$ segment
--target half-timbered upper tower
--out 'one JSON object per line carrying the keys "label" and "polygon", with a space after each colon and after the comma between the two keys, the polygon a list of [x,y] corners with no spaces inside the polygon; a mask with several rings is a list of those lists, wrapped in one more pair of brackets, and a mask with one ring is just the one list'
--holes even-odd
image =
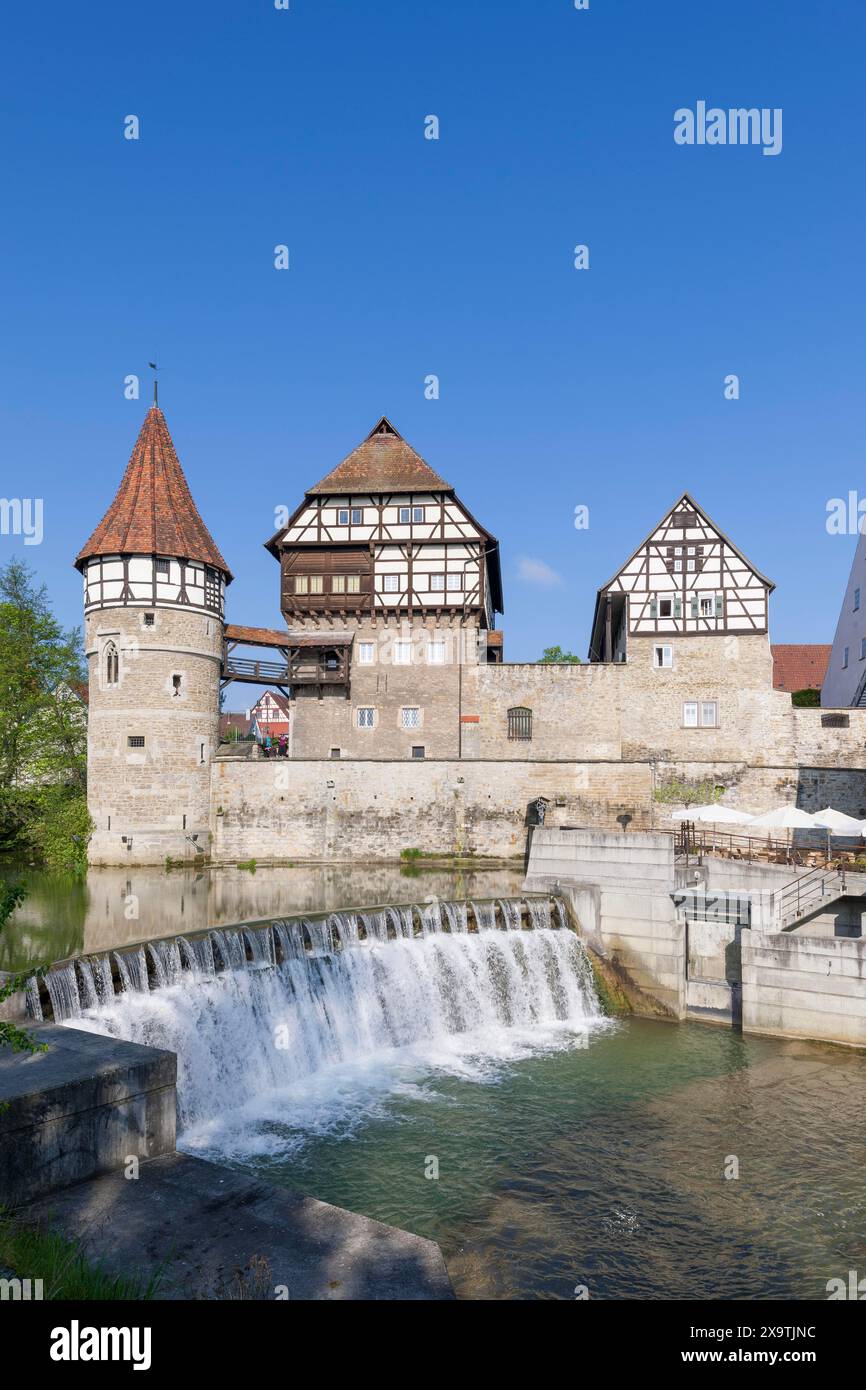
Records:
{"label": "half-timbered upper tower", "polygon": [[92,862],[113,863],[191,856],[208,850],[210,816],[210,762],[218,742],[219,684],[224,635],[224,592],[232,577],[193,501],[161,410],[155,404],[148,412],[121,483],[109,509],[74,561],[84,578],[85,639],[89,673],[88,804],[96,828],[89,848]]}
{"label": "half-timbered upper tower", "polygon": [[[321,646],[321,661],[332,667],[307,683],[292,683],[295,711],[294,756],[455,756],[460,745],[460,665],[488,657],[485,639],[503,605],[498,542],[471,514],[454,492],[383,416],[363,442],[318,483],[308,489],[301,504],[266,546],[281,564],[281,606],[291,635],[302,633]],[[341,707],[320,708],[325,694],[341,697]],[[304,710],[314,698],[318,708]]]}

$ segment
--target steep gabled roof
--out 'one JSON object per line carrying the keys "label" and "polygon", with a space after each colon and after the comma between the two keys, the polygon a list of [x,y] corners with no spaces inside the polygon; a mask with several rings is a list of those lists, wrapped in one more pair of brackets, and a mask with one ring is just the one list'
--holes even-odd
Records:
{"label": "steep gabled roof", "polygon": [[406,441],[383,415],[363,442],[318,483],[308,489],[308,495],[341,495],[362,492],[436,491],[443,492],[452,491],[451,485],[443,480]]}
{"label": "steep gabled roof", "polygon": [[197,510],[177,455],[162,411],[155,405],[149,409],[117,492],[103,519],[76,557],[75,564],[80,570],[88,557],[117,554],[152,554],[202,562],[222,571],[229,583],[233,576]]}

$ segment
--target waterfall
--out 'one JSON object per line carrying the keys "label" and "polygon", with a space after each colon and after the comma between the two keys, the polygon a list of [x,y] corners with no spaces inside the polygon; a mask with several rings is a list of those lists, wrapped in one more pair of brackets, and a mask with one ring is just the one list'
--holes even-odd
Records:
{"label": "waterfall", "polygon": [[27,981],[26,992],[26,1007],[29,1018],[39,1022],[43,1021],[43,1014],[37,979],[32,977]]}
{"label": "waterfall", "polygon": [[549,898],[527,898],[526,903],[533,929],[544,929],[551,927],[551,910]]}
{"label": "waterfall", "polygon": [[521,902],[511,899],[502,899],[499,904],[505,926],[509,930],[520,930],[522,925],[521,914]]}
{"label": "waterfall", "polygon": [[479,930],[487,930],[494,929],[496,925],[496,920],[495,903],[491,902],[482,902],[478,903],[473,901],[472,905],[473,911]]}
{"label": "waterfall", "polygon": [[466,933],[468,929],[468,910],[466,902],[444,902],[442,905],[444,909],[451,933]]}
{"label": "waterfall", "polygon": [[123,990],[130,992],[143,992],[149,990],[148,972],[144,948],[140,947],[134,952],[115,952],[114,956],[117,964]]}
{"label": "waterfall", "polygon": [[[74,1026],[175,1051],[178,1057],[178,1112],[182,1143],[200,1151],[300,1143],[311,1126],[341,1126],[348,1107],[381,1106],[383,1095],[400,1095],[408,1067],[413,1078],[451,1071],[483,1081],[493,1068],[542,1050],[573,1047],[602,1022],[586,952],[575,933],[546,926],[530,931],[466,930],[466,913],[453,903],[444,925],[436,902],[421,908],[423,936],[407,936],[412,914],[382,913],[382,927],[401,925],[401,935],[379,936],[378,914],[369,914],[369,940],[358,940],[351,913],[293,923],[274,923],[273,932],[225,931],[212,933],[216,955],[236,966],[206,973],[199,963],[172,976],[174,962],[189,958],[177,942],[151,944],[155,983],[148,991],[145,971],[134,984],[131,962],[141,963],[142,952],[118,956],[123,991],[94,1008],[90,989],[80,1002],[75,971],[68,965],[47,976],[52,1002]],[[492,904],[485,904],[487,921],[493,918]]]}
{"label": "waterfall", "polygon": [[410,939],[414,936],[413,917],[413,911],[411,906],[399,906],[397,907],[387,907],[386,912],[387,919],[393,925],[395,937]]}
{"label": "waterfall", "polygon": [[361,912],[361,920],[364,926],[367,940],[372,941],[384,942],[388,940],[386,922],[386,916],[384,911]]}
{"label": "waterfall", "polygon": [[253,930],[245,930],[243,934],[249,948],[253,967],[260,967],[275,965],[275,948],[273,936],[270,927]]}

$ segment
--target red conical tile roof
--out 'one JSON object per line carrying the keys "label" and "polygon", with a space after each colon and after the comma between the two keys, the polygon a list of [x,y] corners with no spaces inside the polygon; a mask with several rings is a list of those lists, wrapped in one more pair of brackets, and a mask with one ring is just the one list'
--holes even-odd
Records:
{"label": "red conical tile roof", "polygon": [[88,557],[113,554],[152,554],[202,562],[222,571],[230,583],[232,577],[227,565],[197,510],[177,455],[162,411],[155,404],[148,411],[125,472],[113,501],[102,520],[76,558],[75,565],[80,569]]}

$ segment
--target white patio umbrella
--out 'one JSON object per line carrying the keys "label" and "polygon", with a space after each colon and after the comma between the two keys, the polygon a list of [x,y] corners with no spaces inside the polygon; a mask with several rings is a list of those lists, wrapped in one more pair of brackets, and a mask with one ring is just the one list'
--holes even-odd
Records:
{"label": "white patio umbrella", "polygon": [[719,824],[749,824],[753,818],[750,813],[721,805],[716,803],[712,803],[675,812],[671,818],[675,821],[694,821]]}
{"label": "white patio umbrella", "polygon": [[767,828],[784,828],[788,829],[807,828],[815,828],[817,823],[813,816],[796,807],[782,806],[753,818],[750,823],[750,828],[756,829]]}
{"label": "white patio umbrella", "polygon": [[787,842],[790,849],[790,830],[795,829],[816,828],[816,822],[813,816],[796,807],[790,806],[781,806],[752,819],[749,830],[768,829],[785,829],[789,831]]}
{"label": "white patio umbrella", "polygon": [[812,814],[815,825],[828,829],[833,834],[849,836],[858,836],[863,833],[862,822],[851,816],[829,807]]}

